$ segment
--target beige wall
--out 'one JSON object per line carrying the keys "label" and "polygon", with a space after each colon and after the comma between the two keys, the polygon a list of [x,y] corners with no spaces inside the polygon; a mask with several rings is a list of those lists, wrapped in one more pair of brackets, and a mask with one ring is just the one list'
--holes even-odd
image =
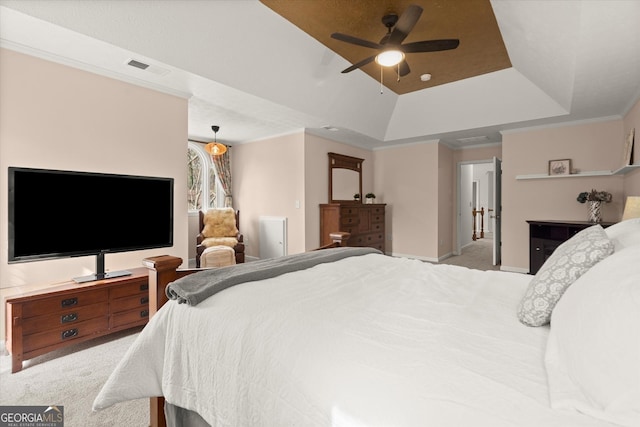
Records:
{"label": "beige wall", "polygon": [[503,135],[503,170],[502,183],[503,193],[502,228],[503,232],[502,251],[502,265],[528,271],[529,260],[527,220],[578,220],[583,221],[587,219],[587,206],[576,201],[578,193],[594,189],[611,192],[613,196],[613,202],[603,206],[603,221],[619,221],[623,208],[625,176],[570,177],[527,180],[517,180],[516,175],[546,174],[549,159],[572,159],[572,168],[582,171],[602,171],[618,169],[622,164],[623,128],[621,119],[600,122],[560,127],[507,133]]}
{"label": "beige wall", "polygon": [[387,204],[387,230],[386,251],[395,255],[409,255],[418,258],[432,260],[438,258],[439,214],[438,204],[439,200],[438,175],[439,143],[424,143],[411,145],[390,149],[379,150],[375,152],[374,182],[378,196]]}
{"label": "beige wall", "polygon": [[[635,129],[635,149],[634,164],[640,164],[640,100],[635,105],[625,117],[623,121],[624,131],[625,138],[631,129]],[[640,196],[640,168],[639,168],[625,176],[624,189],[625,196]]]}
{"label": "beige wall", "polygon": [[453,162],[454,154],[453,150],[439,143],[438,148],[438,231],[437,250],[437,255],[440,260],[452,253],[454,244],[452,232],[456,226],[455,217],[452,213],[456,198],[455,180],[456,170],[455,166]]}
{"label": "beige wall", "polygon": [[[12,264],[7,263],[8,220],[7,215],[7,167],[19,166],[171,177],[175,178],[174,247],[106,255],[105,266],[110,271],[140,266],[142,258],[166,253],[187,258],[187,214],[182,201],[186,199],[186,162],[176,162],[175,158],[185,158],[187,143],[187,100],[164,94],[8,50],[0,49],[0,198],[0,240],[3,246],[0,250],[0,294],[4,297],[68,280],[95,272],[96,257],[92,256]],[[131,207],[131,214],[140,218],[140,226],[144,227],[144,216],[153,213],[145,212],[143,207]],[[100,206],[86,206],[87,215]],[[47,209],[59,209],[65,207],[43,206],[44,216]]]}
{"label": "beige wall", "polygon": [[[297,133],[244,144],[234,145],[231,152],[233,181],[234,207],[240,211],[240,228],[245,240],[246,256],[259,258],[259,216],[279,216],[286,217],[288,222],[288,253],[304,252],[305,219],[304,206],[305,195],[304,140],[304,132]],[[296,207],[297,200],[300,207]]]}

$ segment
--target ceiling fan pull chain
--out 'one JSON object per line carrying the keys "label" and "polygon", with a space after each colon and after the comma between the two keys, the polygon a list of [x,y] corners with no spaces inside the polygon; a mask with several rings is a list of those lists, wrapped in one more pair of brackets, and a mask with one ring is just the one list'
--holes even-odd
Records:
{"label": "ceiling fan pull chain", "polygon": [[397,71],[397,82],[401,81],[400,80],[400,63],[398,63],[397,68],[398,66]]}
{"label": "ceiling fan pull chain", "polygon": [[380,94],[383,94],[383,68],[381,65],[380,70],[380,75],[381,73],[380,80],[380,84],[381,82],[380,89]]}

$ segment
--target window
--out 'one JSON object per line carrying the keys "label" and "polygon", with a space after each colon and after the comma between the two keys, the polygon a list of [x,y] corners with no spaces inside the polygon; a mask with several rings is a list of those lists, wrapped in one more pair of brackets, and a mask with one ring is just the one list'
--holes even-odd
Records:
{"label": "window", "polygon": [[200,145],[193,143],[189,141],[188,146],[187,158],[188,166],[187,170],[188,174],[187,180],[188,190],[187,195],[188,211],[196,211],[209,208],[222,207],[224,203],[224,193],[217,179],[209,156]]}

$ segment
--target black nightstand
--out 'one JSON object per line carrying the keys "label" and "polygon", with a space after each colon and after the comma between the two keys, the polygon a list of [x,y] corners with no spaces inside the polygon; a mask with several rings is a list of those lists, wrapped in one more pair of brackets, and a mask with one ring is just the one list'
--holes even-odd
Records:
{"label": "black nightstand", "polygon": [[[535,274],[558,246],[580,231],[595,224],[585,221],[546,221],[528,220],[530,231],[530,267],[529,274]],[[616,223],[610,222],[603,222],[599,224],[605,228]]]}

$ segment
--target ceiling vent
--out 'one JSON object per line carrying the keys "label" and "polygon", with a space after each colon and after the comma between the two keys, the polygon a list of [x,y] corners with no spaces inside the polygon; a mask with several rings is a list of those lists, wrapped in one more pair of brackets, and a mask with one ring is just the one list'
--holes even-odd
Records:
{"label": "ceiling vent", "polygon": [[150,65],[134,59],[130,59],[127,63],[127,65],[158,75],[163,76],[169,73],[170,70],[154,65]]}
{"label": "ceiling vent", "polygon": [[149,66],[149,65],[135,60],[131,59],[127,64],[134,67],[144,70],[148,68]]}
{"label": "ceiling vent", "polygon": [[486,136],[472,136],[474,137],[461,138],[457,139],[458,142],[463,143],[476,143],[488,141],[490,139]]}

